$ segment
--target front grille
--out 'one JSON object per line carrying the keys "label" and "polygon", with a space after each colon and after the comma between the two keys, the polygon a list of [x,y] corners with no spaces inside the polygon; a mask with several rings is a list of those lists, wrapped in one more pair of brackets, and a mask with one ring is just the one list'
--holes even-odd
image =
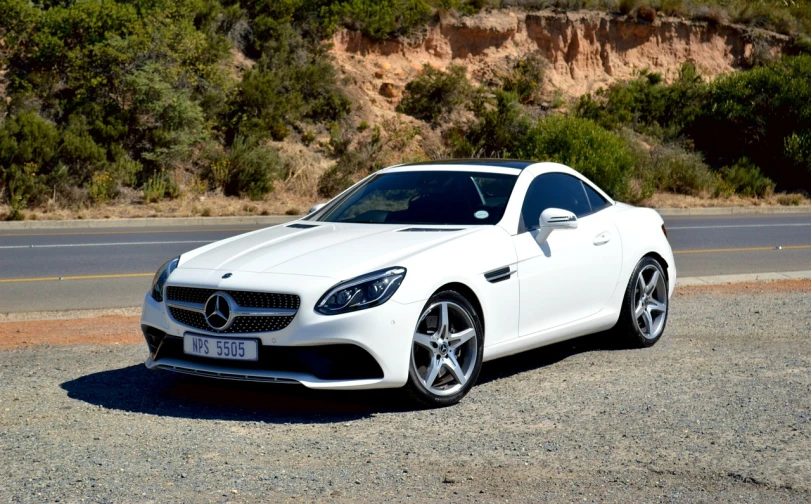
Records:
{"label": "front grille", "polygon": [[197,329],[215,333],[231,334],[240,333],[257,333],[277,331],[285,328],[290,324],[295,316],[244,316],[236,317],[230,327],[224,330],[216,330],[210,327],[206,321],[205,317],[202,313],[173,307],[169,307],[169,311],[174,319],[181,324]]}
{"label": "front grille", "polygon": [[[286,309],[298,309],[300,305],[300,299],[298,295],[261,292],[239,291],[234,291],[226,290],[240,306],[248,308],[262,308],[271,309],[275,308]],[[168,300],[200,304],[204,304],[212,294],[219,291],[214,289],[168,286],[166,289],[166,296]]]}
{"label": "front grille", "polygon": [[[236,317],[230,327],[224,330],[215,330],[208,325],[203,314],[197,311],[170,306],[169,310],[172,317],[179,323],[196,329],[214,333],[225,333],[229,334],[246,333],[258,333],[278,331],[288,327],[296,314],[273,316],[259,316],[249,315]],[[260,310],[267,309],[297,310],[300,306],[300,299],[299,295],[259,292],[225,290],[240,307]],[[215,289],[169,286],[165,289],[167,301],[174,301],[204,305],[211,295],[219,291]]]}
{"label": "front grille", "polygon": [[165,358],[172,358],[184,361],[238,369],[295,372],[305,373],[326,380],[376,379],[383,377],[382,369],[375,359],[365,350],[353,344],[335,344],[315,346],[292,347],[259,345],[259,359],[255,361],[227,361],[184,354],[183,339],[175,337],[167,336],[163,341],[154,359],[158,363]]}

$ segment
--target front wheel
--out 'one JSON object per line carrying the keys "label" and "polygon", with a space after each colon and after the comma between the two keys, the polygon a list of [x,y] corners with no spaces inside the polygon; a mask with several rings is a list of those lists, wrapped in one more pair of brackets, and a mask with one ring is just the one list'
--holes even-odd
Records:
{"label": "front wheel", "polygon": [[443,291],[432,296],[427,303],[417,323],[411,347],[409,377],[405,389],[408,396],[419,405],[431,407],[440,407],[455,404],[465,396],[477,380],[482,363],[484,335],[479,316],[469,301],[462,295],[454,291]]}
{"label": "front wheel", "polygon": [[649,347],[655,344],[661,337],[666,326],[669,304],[667,280],[663,269],[659,262],[650,257],[645,257],[638,264],[630,278],[624,297],[620,318],[616,327],[616,332],[627,342],[634,346],[641,347]]}

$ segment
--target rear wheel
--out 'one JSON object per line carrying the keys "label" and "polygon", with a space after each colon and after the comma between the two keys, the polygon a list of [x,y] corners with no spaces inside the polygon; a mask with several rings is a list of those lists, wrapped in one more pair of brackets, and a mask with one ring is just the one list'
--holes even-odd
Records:
{"label": "rear wheel", "polygon": [[483,331],[479,317],[472,305],[465,297],[454,291],[443,291],[431,297],[422,312],[416,326],[411,348],[409,371],[409,378],[405,390],[412,400],[423,406],[438,407],[455,404],[464,397],[476,381],[481,368],[483,352]]}
{"label": "rear wheel", "polygon": [[661,338],[666,325],[669,305],[667,280],[663,269],[659,262],[650,257],[645,257],[638,264],[631,277],[625,293],[621,314],[616,329],[620,336],[635,347],[648,347],[653,345]]}

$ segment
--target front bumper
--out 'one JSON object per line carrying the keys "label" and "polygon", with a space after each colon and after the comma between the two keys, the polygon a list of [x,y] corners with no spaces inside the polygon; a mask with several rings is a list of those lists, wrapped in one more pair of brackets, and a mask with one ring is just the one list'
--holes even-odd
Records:
{"label": "front bumper", "polygon": [[[161,369],[190,374],[224,379],[278,383],[297,383],[315,389],[353,389],[394,388],[403,386],[407,380],[413,331],[424,302],[401,304],[391,300],[381,306],[342,315],[327,316],[316,313],[313,308],[317,300],[301,295],[301,306],[290,324],[282,330],[262,333],[216,334],[219,338],[256,339],[260,344],[260,363],[249,366],[237,361],[227,361],[187,356],[176,349],[185,334],[216,335],[180,324],[170,316],[164,303],[156,302],[148,293],[144,300],[141,322],[151,352],[145,366],[150,369]],[[316,365],[308,366],[314,359],[332,359],[332,367],[343,370],[333,374],[315,371]],[[353,365],[365,369],[375,368],[376,372],[351,374],[347,372]],[[375,367],[366,361],[364,355],[373,360]]]}

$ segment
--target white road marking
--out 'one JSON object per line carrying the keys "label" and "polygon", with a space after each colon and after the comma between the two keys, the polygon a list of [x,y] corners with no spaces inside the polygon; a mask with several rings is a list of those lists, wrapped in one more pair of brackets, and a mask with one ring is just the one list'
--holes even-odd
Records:
{"label": "white road marking", "polygon": [[141,242],[125,242],[103,243],[69,244],[55,244],[33,245],[24,245],[0,246],[0,249],[20,249],[43,248],[83,247],[123,246],[154,245],[177,244],[206,244],[214,242],[210,240],[192,240],[190,241],[163,241]]}
{"label": "white road marking", "polygon": [[704,229],[714,229],[737,228],[749,228],[772,227],[806,227],[811,226],[811,223],[781,223],[779,224],[752,224],[730,225],[717,225],[695,226],[668,226],[665,224],[668,231],[675,230]]}

